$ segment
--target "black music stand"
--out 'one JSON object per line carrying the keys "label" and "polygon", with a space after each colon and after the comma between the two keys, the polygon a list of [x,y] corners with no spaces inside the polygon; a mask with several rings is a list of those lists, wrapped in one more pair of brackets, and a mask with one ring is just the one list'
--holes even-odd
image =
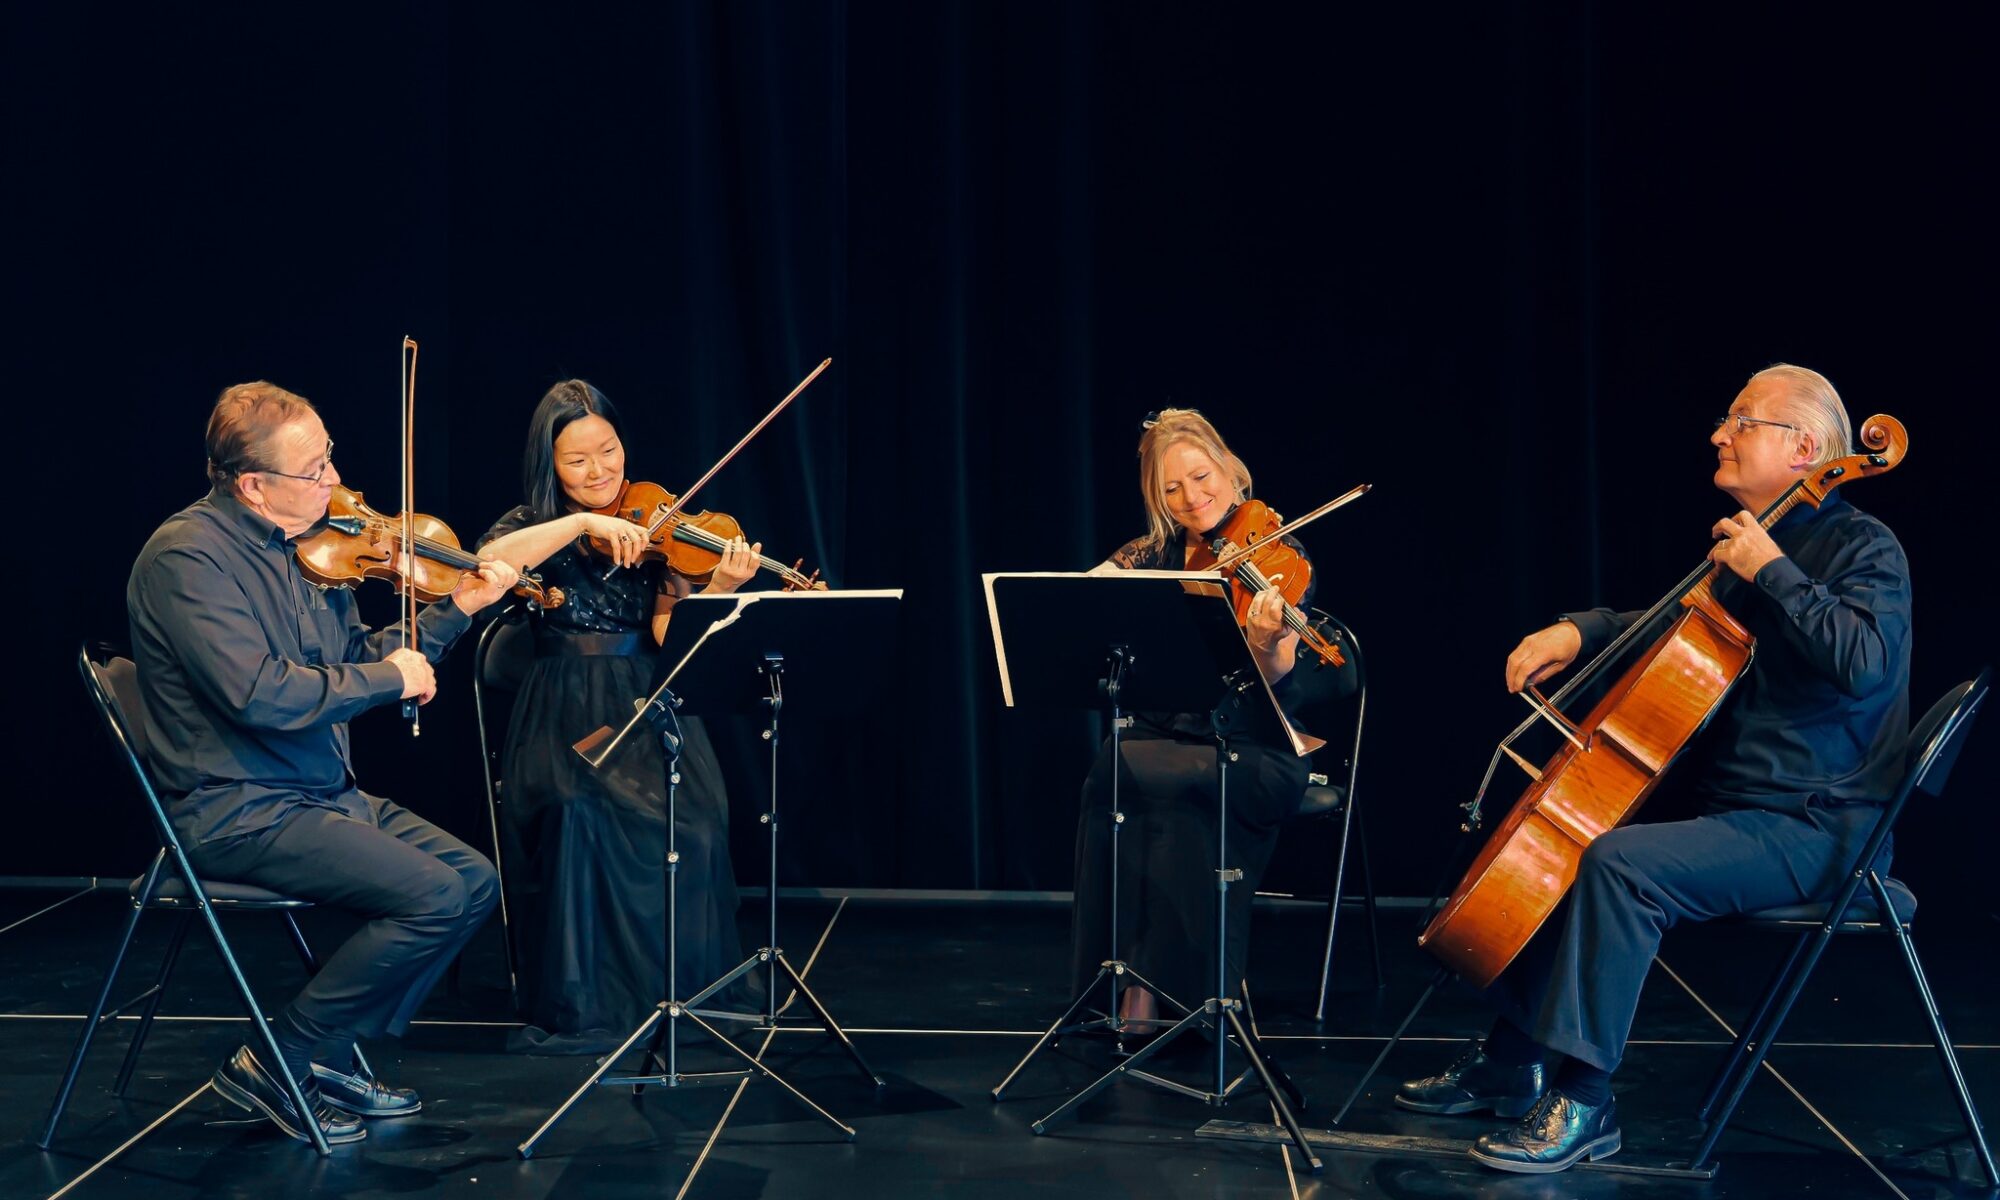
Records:
{"label": "black music stand", "polygon": [[[1242,1007],[1226,977],[1226,894],[1243,872],[1227,865],[1227,785],[1231,738],[1255,731],[1304,755],[1318,742],[1294,732],[1258,671],[1234,615],[1226,589],[1211,573],[1122,571],[1099,574],[987,574],[984,579],[1005,703],[1095,709],[1108,703],[1113,719],[1111,948],[1113,955],[991,1094],[996,1102],[1037,1053],[1064,1034],[1094,1027],[1122,1031],[1116,992],[1127,975],[1183,1014],[1153,1041],[1031,1126],[1037,1135],[1123,1076],[1218,1106],[1237,1096],[1253,1075],[1259,1080],[1304,1161],[1317,1173],[1321,1166],[1291,1111],[1299,1095],[1241,1018]],[[1218,773],[1216,980],[1215,993],[1192,1008],[1172,999],[1117,957],[1117,837],[1124,818],[1118,804],[1117,741],[1125,709],[1184,712],[1212,711],[1217,731]],[[1213,1089],[1196,1088],[1140,1070],[1148,1059],[1184,1033],[1203,1027],[1214,1031]],[[1104,1018],[1074,1020],[1101,983],[1109,983],[1110,1005]],[[1251,1064],[1234,1082],[1228,1078],[1226,1056],[1232,1037]]]}
{"label": "black music stand", "polygon": [[[749,1016],[760,1030],[779,1029],[778,981],[781,972],[815,1015],[820,1030],[836,1039],[875,1088],[884,1084],[783,954],[776,933],[777,867],[778,731],[787,674],[804,681],[809,704],[825,695],[847,704],[878,672],[857,669],[852,660],[864,646],[874,661],[895,644],[900,590],[693,595],[679,602],[659,653],[654,693],[635,702],[636,714],[621,731],[599,730],[575,748],[595,765],[604,761],[626,737],[658,734],[668,755],[667,946],[668,993],[675,991],[677,853],[673,841],[673,808],[679,780],[679,714],[766,713],[772,784],[764,821],[769,844],[768,942],[737,966],[687,999],[664,999],[518,1149],[523,1158],[531,1157],[537,1144],[593,1086],[631,1086],[637,1094],[650,1084],[678,1087],[729,1082],[760,1076],[781,1086],[794,1100],[852,1141],[856,1133],[703,1018]],[[679,1070],[676,1024],[684,1018],[745,1065],[735,1070],[697,1073]],[[768,965],[767,1010],[762,1014],[736,1014],[699,1007],[760,965]],[[608,1071],[652,1032],[645,1073],[607,1077]]]}

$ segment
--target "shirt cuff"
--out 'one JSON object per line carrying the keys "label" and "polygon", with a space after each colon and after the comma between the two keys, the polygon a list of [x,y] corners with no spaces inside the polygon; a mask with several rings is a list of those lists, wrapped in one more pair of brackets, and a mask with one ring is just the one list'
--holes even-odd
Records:
{"label": "shirt cuff", "polygon": [[418,615],[423,641],[420,643],[433,663],[440,662],[457,638],[470,627],[473,617],[458,606],[452,598],[448,597],[428,606]]}
{"label": "shirt cuff", "polygon": [[1768,563],[1757,572],[1753,581],[1756,587],[1781,608],[1789,618],[1797,620],[1808,603],[1814,582],[1790,556],[1781,556]]}
{"label": "shirt cuff", "polygon": [[378,704],[401,698],[404,687],[402,672],[392,663],[380,661],[369,663],[353,664],[354,669],[359,672],[368,685],[367,697],[371,705]]}
{"label": "shirt cuff", "polygon": [[1607,644],[1617,633],[1616,623],[1605,612],[1597,610],[1557,614],[1557,622],[1569,622],[1577,627],[1581,640],[1579,658],[1594,654],[1594,648]]}

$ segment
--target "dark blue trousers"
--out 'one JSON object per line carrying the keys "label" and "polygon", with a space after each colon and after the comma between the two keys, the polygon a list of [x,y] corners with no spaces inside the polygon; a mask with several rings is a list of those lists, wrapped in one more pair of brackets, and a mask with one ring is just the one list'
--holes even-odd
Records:
{"label": "dark blue trousers", "polygon": [[1675,925],[1832,897],[1872,832],[1880,808],[1856,805],[1832,808],[1809,807],[1801,814],[1747,808],[1720,810],[1689,820],[1626,826],[1603,835],[1586,849],[1570,895],[1487,993],[1504,1018],[1545,1048],[1607,1071],[1615,1070],[1622,1058],[1642,986],[1665,931]]}
{"label": "dark blue trousers", "polygon": [[487,858],[447,833],[391,801],[361,794],[363,818],[325,808],[301,808],[267,829],[187,847],[193,866],[204,876],[245,883],[359,913],[369,920],[328,958],[292,1004],[301,1018],[358,1038],[402,1033],[454,957],[484,922],[497,902],[496,872]]}

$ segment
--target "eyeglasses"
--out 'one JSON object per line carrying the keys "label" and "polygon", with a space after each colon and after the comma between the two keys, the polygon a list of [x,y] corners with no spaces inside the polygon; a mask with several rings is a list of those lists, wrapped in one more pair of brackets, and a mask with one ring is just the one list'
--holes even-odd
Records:
{"label": "eyeglasses", "polygon": [[258,473],[273,475],[302,481],[317,485],[332,466],[333,440],[328,439],[325,455],[318,469],[310,475],[297,474],[267,469],[258,469]]}
{"label": "eyeglasses", "polygon": [[1797,432],[1801,432],[1796,426],[1780,422],[1750,417],[1739,414],[1729,414],[1714,421],[1712,429],[1720,431],[1726,426],[1731,426],[1731,436],[1740,436],[1748,426],[1770,426]]}

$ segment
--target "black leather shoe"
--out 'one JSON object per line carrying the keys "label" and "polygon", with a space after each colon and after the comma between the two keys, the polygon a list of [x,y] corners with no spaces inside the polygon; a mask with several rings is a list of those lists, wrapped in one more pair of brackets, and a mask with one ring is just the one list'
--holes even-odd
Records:
{"label": "black leather shoe", "polygon": [[1490,1111],[1503,1118],[1524,1116],[1545,1091],[1544,1067],[1540,1062],[1522,1066],[1505,1066],[1486,1057],[1483,1041],[1473,1040],[1442,1074],[1400,1083],[1394,1102],[1403,1109],[1430,1114],[1461,1114]]}
{"label": "black leather shoe", "polygon": [[[289,1137],[311,1144],[307,1128],[278,1077],[266,1071],[246,1044],[220,1066],[210,1081],[216,1092],[231,1103],[269,1119]],[[314,1081],[308,1078],[301,1089],[325,1140],[331,1145],[360,1141],[367,1134],[359,1119],[336,1110],[324,1102]]]}
{"label": "black leather shoe", "polygon": [[370,1078],[345,1074],[315,1062],[311,1071],[325,1103],[344,1112],[366,1118],[387,1118],[407,1116],[419,1112],[422,1106],[418,1094],[412,1089],[390,1087]]}
{"label": "black leather shoe", "polygon": [[1499,1170],[1518,1173],[1543,1174],[1564,1171],[1583,1157],[1595,1161],[1620,1150],[1623,1136],[1616,1120],[1615,1097],[1598,1106],[1586,1106],[1566,1096],[1560,1089],[1551,1089],[1516,1126],[1477,1138],[1470,1153],[1475,1160]]}

